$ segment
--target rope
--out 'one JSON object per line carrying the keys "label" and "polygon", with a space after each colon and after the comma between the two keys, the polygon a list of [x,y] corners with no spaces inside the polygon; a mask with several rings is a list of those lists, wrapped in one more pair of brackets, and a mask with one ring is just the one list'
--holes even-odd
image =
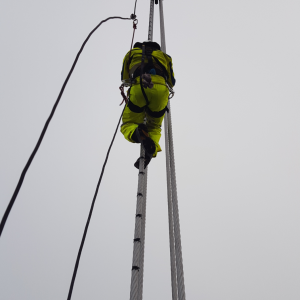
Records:
{"label": "rope", "polygon": [[136,10],[137,0],[135,2],[134,11],[133,15],[137,14],[136,13]]}
{"label": "rope", "polygon": [[[138,263],[138,269],[132,268],[131,280],[130,295],[130,300],[142,300],[143,290],[144,259],[145,239],[146,198],[147,184],[147,171],[148,167],[145,171],[144,168],[144,162],[145,152],[141,144],[140,152],[139,171],[138,191],[137,204],[137,214],[141,214],[143,219],[141,220],[136,220],[142,218],[136,218],[134,238],[141,237],[141,243],[134,243],[133,254],[133,266],[137,266]],[[153,30],[153,20],[154,0],[151,0],[150,5],[149,30],[148,28],[148,40],[152,40]],[[142,92],[144,87],[141,84]],[[142,192],[143,197],[139,197]],[[143,61],[142,63],[141,70],[143,67]],[[142,82],[141,77],[139,82]],[[144,54],[143,57],[144,60]],[[142,69],[141,72],[142,75]]]}
{"label": "rope", "polygon": [[176,258],[175,253],[174,220],[173,215],[172,192],[171,172],[170,167],[170,156],[169,143],[168,120],[168,115],[166,112],[164,119],[165,142],[166,154],[166,162],[167,184],[168,206],[169,228],[169,236],[170,254],[171,276],[172,296],[172,300],[178,300],[178,292],[176,270]]}
{"label": "rope", "polygon": [[144,253],[143,255],[144,243],[144,236],[143,232],[145,219],[144,218],[144,210],[146,198],[146,192],[144,184],[146,177],[145,173],[144,164],[145,151],[143,147],[141,147],[140,152],[139,170],[137,199],[136,210],[135,228],[134,235],[134,239],[140,238],[141,242],[135,242],[133,248],[132,271],[131,277],[130,300],[141,300],[138,295],[142,292],[141,290],[141,286],[143,278],[143,261]]}
{"label": "rope", "polygon": [[[129,59],[127,65],[128,70],[129,70],[130,64],[130,60],[133,44],[135,34],[135,30],[137,29],[138,20],[136,19],[134,19],[133,22],[133,33],[131,45],[129,55]],[[123,100],[120,105],[120,106],[125,102],[126,105],[128,102],[128,96],[125,95],[124,89],[125,83],[122,83],[120,87],[119,88],[121,92],[122,98],[123,96]],[[135,14],[132,14],[131,17],[132,19],[136,17]],[[130,85],[129,83],[130,87],[132,83],[132,79],[130,77]],[[127,93],[129,95],[130,88]]]}
{"label": "rope", "polygon": [[168,115],[166,112],[164,119],[165,124],[164,126],[165,134],[166,162],[167,184],[168,206],[169,229],[169,234],[170,256],[171,276],[172,296],[172,300],[178,300],[177,275],[176,277],[176,263],[174,233],[174,221],[173,214],[172,193],[171,188],[172,184],[171,180],[170,161],[169,138],[168,125]]}
{"label": "rope", "polygon": [[3,216],[0,226],[0,237],[1,235],[8,217],[16,199],[20,190],[25,177],[27,172],[41,144],[50,122],[53,116],[62,96],[66,86],[71,76],[76,65],[80,55],[87,42],[93,33],[99,28],[101,24],[111,19],[131,20],[130,18],[116,17],[109,17],[98,24],[89,34],[83,43],[78,53],[66,78],[60,91],[57,99],[47,120],[44,126],[37,143],[24,168],[22,172],[19,180],[11,199]]}
{"label": "rope", "polygon": [[[93,211],[94,206],[97,196],[100,184],[101,183],[105,168],[111,148],[114,142],[117,132],[119,126],[122,118],[122,116],[126,107],[127,101],[126,103],[127,98],[124,93],[124,85],[121,85],[120,88],[121,94],[125,102],[124,108],[119,119],[115,132],[107,153],[105,161],[103,165],[101,173],[98,181],[93,199],[84,231],[79,250],[77,256],[75,265],[69,290],[68,296],[67,300],[71,300],[74,285],[80,260],[82,251],[84,244],[89,225],[90,221]],[[129,20],[133,20],[133,34],[131,46],[130,52],[131,51],[133,43],[135,32],[136,28],[137,30],[137,25],[138,21],[135,14],[136,10],[136,6],[137,0],[135,2],[134,13],[131,15]],[[95,31],[101,24],[101,23],[93,30]],[[121,18],[124,19],[129,19],[127,18]],[[106,19],[104,22],[109,19]]]}
{"label": "rope", "polygon": [[[176,179],[175,166],[174,149],[172,129],[172,124],[170,102],[168,104],[169,110],[168,114],[165,114],[166,152],[167,177],[168,183],[168,199],[169,221],[170,246],[171,266],[172,290],[172,296],[173,300],[185,300],[185,290],[183,266],[182,255],[181,242],[180,227],[179,214],[177,192]],[[164,25],[163,5],[162,1],[159,1],[160,11],[161,37],[161,41],[162,51],[166,52],[165,32]],[[169,100],[174,96],[174,91],[169,89],[170,93]]]}
{"label": "rope", "polygon": [[118,128],[120,124],[122,116],[126,106],[124,106],[124,108],[120,117],[114,134],[111,143],[107,152],[106,158],[102,168],[101,174],[98,181],[93,199],[84,231],[77,257],[74,269],[67,299],[70,300],[72,295],[74,283],[76,278],[78,268],[82,251],[84,244],[89,225],[90,221],[93,211],[94,206],[98,192],[100,184],[101,183],[105,168],[109,155],[110,152],[116,136]]}
{"label": "rope", "polygon": [[171,177],[172,195],[173,212],[174,232],[175,242],[176,264],[177,278],[178,296],[178,300],[186,300],[185,293],[184,275],[183,266],[182,256],[181,239],[180,229],[179,212],[178,206],[177,189],[176,180],[175,165],[174,148],[172,131],[171,108],[169,102],[169,111],[167,119],[168,124],[168,128],[169,148],[169,152]]}
{"label": "rope", "polygon": [[135,19],[133,21],[133,34],[130,50],[128,64],[128,70],[129,68],[130,59],[131,57],[131,53],[133,45],[134,38],[135,34],[135,31],[137,28],[138,21],[139,20]]}
{"label": "rope", "polygon": [[139,275],[138,292],[138,299],[142,300],[143,298],[143,284],[144,264],[144,260],[145,240],[145,236],[146,216],[146,210],[147,190],[147,180],[148,168],[146,168],[144,174],[143,193],[144,197],[143,210],[142,214],[143,216],[142,222],[141,241],[141,248],[140,267]]}

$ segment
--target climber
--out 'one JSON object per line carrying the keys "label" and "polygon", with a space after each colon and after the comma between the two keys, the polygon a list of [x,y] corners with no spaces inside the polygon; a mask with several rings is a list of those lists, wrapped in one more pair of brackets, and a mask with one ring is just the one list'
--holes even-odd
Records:
{"label": "climber", "polygon": [[[159,143],[161,135],[161,125],[167,108],[169,93],[167,85],[171,88],[175,85],[175,81],[172,64],[172,58],[160,50],[160,45],[155,42],[149,41],[142,43],[136,42],[132,50],[127,53],[123,61],[123,65],[121,75],[122,82],[130,86],[128,93],[129,99],[124,111],[122,119],[121,132],[127,140],[133,143],[142,143],[145,150],[145,161],[144,168],[148,165],[152,157],[156,157],[157,153],[161,151]],[[139,168],[139,158],[134,164],[135,168]],[[144,118],[146,118],[146,124],[144,124]]]}

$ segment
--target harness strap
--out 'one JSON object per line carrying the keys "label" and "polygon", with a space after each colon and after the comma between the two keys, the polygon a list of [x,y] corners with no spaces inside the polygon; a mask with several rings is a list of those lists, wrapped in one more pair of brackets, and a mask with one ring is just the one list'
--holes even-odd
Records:
{"label": "harness strap", "polygon": [[[164,115],[166,111],[169,112],[169,110],[167,106],[162,110],[157,112],[154,112],[149,109],[148,104],[149,106],[149,101],[144,89],[142,82],[142,76],[144,72],[145,57],[145,53],[146,55],[148,60],[148,64],[150,64],[150,66],[153,66],[152,54],[153,50],[151,49],[147,49],[147,53],[144,52],[146,52],[144,43],[142,46],[142,59],[140,69],[140,87],[147,104],[145,106],[141,107],[138,106],[134,104],[130,101],[130,98],[128,101],[127,106],[132,112],[137,113],[141,113],[145,111],[146,109],[146,113],[152,117],[156,118],[160,118]],[[159,60],[154,57],[155,61],[161,66],[163,70],[165,70],[164,66],[159,62]]]}
{"label": "harness strap", "polygon": [[149,101],[144,89],[142,82],[142,76],[144,68],[145,52],[145,46],[143,43],[142,48],[142,61],[141,65],[140,80],[140,84],[143,95],[146,101],[147,105],[149,105]]}
{"label": "harness strap", "polygon": [[154,118],[158,118],[162,117],[165,113],[166,111],[169,112],[167,105],[163,110],[156,112],[151,111],[147,105],[142,107],[140,107],[132,103],[129,98],[127,105],[127,106],[132,112],[137,113],[141,113],[145,111],[146,109],[146,113],[150,116]]}
{"label": "harness strap", "polygon": [[[160,69],[154,66],[152,66],[154,67],[150,69],[155,69],[156,73],[156,75],[160,76],[164,78],[166,81],[166,77],[165,72],[164,70],[160,70]],[[132,76],[133,79],[135,79],[135,78],[140,76],[140,71],[141,73],[140,65],[134,72]]]}
{"label": "harness strap", "polygon": [[148,68],[151,69],[155,66],[153,64],[152,55],[153,49],[148,47],[148,48],[145,49],[145,53],[148,60]]}
{"label": "harness strap", "polygon": [[166,69],[162,63],[155,57],[153,56],[154,59],[156,63],[160,66],[163,71],[164,75],[163,77],[164,77],[166,81],[168,77],[168,73]]}
{"label": "harness strap", "polygon": [[144,111],[146,107],[147,106],[141,107],[140,107],[134,104],[130,101],[130,98],[127,104],[127,106],[132,112],[136,113],[140,113],[144,112]]}
{"label": "harness strap", "polygon": [[154,118],[158,118],[163,117],[166,111],[169,112],[169,110],[167,106],[162,110],[157,112],[155,112],[151,111],[147,106],[146,109],[147,114]]}

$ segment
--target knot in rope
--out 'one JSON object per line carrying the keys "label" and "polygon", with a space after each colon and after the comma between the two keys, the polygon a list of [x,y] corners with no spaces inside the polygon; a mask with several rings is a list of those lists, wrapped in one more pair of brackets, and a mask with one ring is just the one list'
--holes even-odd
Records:
{"label": "knot in rope", "polygon": [[133,21],[133,28],[136,29],[137,29],[138,19],[135,18]]}

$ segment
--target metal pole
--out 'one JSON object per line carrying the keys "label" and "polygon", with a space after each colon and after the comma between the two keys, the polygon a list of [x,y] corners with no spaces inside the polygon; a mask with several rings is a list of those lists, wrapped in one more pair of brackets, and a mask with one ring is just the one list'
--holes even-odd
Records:
{"label": "metal pole", "polygon": [[[168,103],[169,113],[165,113],[165,119],[164,126],[165,130],[166,152],[166,162],[167,174],[168,194],[169,218],[170,249],[171,263],[172,288],[172,294],[173,300],[185,300],[185,291],[183,267],[182,256],[181,241],[179,217],[176,180],[174,150],[172,128],[170,103]],[[164,25],[163,5],[162,0],[159,1],[160,11],[161,42],[162,51],[166,52],[165,32]],[[176,261],[176,272],[174,265]]]}
{"label": "metal pole", "polygon": [[143,242],[144,237],[145,221],[145,217],[143,214],[145,205],[146,197],[144,186],[145,186],[145,180],[144,161],[145,151],[141,146],[140,156],[139,173],[137,197],[136,214],[135,228],[134,237],[133,258],[132,265],[131,288],[130,293],[130,300],[142,300],[139,298],[141,286],[141,267],[143,270],[143,258],[144,254],[142,252],[144,248],[144,240]]}
{"label": "metal pole", "polygon": [[[141,145],[140,152],[139,177],[138,184],[137,202],[136,211],[136,217],[134,237],[133,257],[131,281],[130,300],[142,300],[143,294],[143,284],[144,262],[145,236],[146,209],[147,180],[147,169],[144,169],[144,165],[145,151]],[[150,14],[149,19],[148,40],[153,40],[153,29],[154,7],[154,0],[150,0]]]}
{"label": "metal pole", "polygon": [[160,19],[160,25],[161,41],[161,50],[165,53],[166,53],[166,49],[165,32],[164,22],[163,5],[162,0],[160,0],[159,3]]}
{"label": "metal pole", "polygon": [[154,15],[154,0],[150,0],[150,10],[149,21],[148,38],[149,41],[153,41],[153,31]]}
{"label": "metal pole", "polygon": [[147,176],[148,168],[146,168],[145,172],[144,183],[143,192],[144,198],[144,202],[142,215],[143,217],[142,222],[142,226],[141,245],[141,252],[139,278],[139,284],[138,295],[138,299],[142,300],[143,296],[143,283],[144,263],[144,259],[145,239],[145,234],[146,214],[146,209],[147,189]]}

